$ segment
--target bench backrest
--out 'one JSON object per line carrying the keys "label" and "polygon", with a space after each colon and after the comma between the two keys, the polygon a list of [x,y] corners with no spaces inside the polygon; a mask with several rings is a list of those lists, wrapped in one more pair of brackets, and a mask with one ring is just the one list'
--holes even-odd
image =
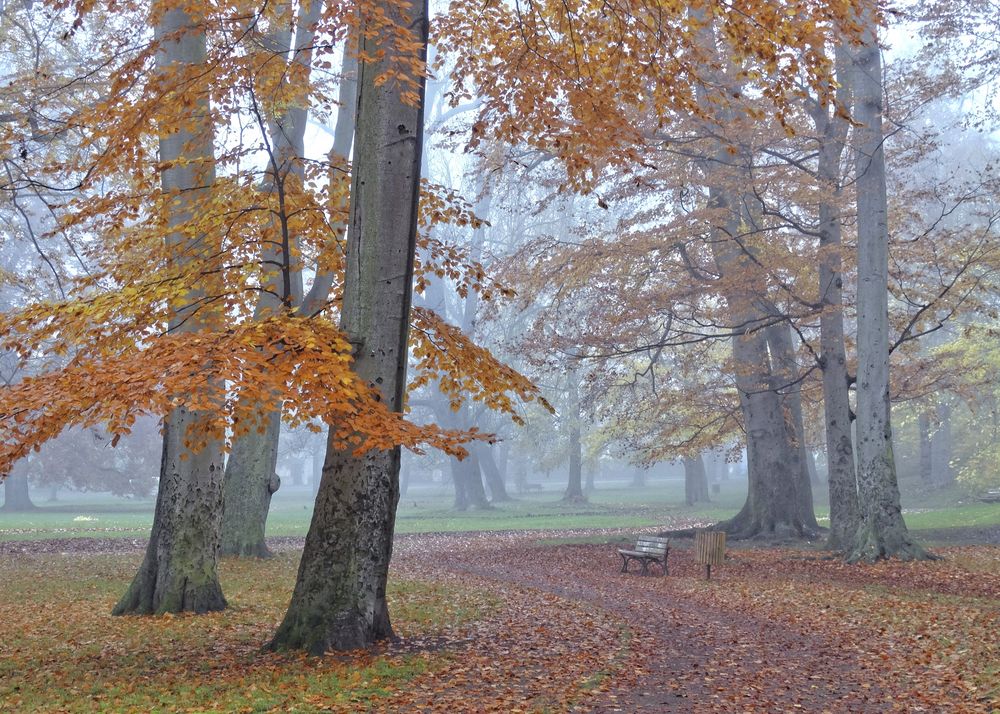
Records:
{"label": "bench backrest", "polygon": [[657,537],[642,537],[637,539],[635,551],[656,554],[664,554],[668,549],[669,539]]}

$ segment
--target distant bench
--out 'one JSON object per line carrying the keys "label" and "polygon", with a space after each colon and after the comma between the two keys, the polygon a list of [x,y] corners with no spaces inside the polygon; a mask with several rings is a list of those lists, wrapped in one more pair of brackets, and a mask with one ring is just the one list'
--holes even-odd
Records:
{"label": "distant bench", "polygon": [[669,538],[651,537],[639,537],[633,550],[619,548],[618,552],[622,558],[622,566],[620,572],[624,573],[628,572],[628,566],[633,560],[641,563],[640,575],[649,575],[649,563],[658,563],[662,570],[662,575],[668,575],[667,559],[669,552]]}

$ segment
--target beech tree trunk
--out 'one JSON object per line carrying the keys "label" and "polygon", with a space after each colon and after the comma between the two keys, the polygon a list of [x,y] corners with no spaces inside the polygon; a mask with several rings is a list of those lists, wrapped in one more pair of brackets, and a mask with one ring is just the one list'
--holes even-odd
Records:
{"label": "beech tree trunk", "polygon": [[[113,610],[113,614],[157,614],[186,611],[202,613],[227,607],[216,572],[221,523],[223,462],[221,438],[209,438],[197,452],[188,444],[192,435],[204,433],[204,425],[213,415],[189,411],[182,403],[164,418],[162,456],[157,499],[151,535],[142,563],[129,588]],[[198,215],[199,207],[209,202],[215,177],[214,128],[207,96],[200,96],[190,110],[188,124],[160,138],[160,160],[171,166],[161,171],[162,192],[173,197],[167,222],[175,230],[166,240],[180,255],[212,250],[207,236],[192,237],[182,228]],[[161,45],[156,61],[157,71],[165,75],[198,67],[206,61],[206,34],[198,19],[181,9],[165,9],[154,32]],[[172,332],[198,331],[211,326],[214,319],[211,309],[194,309],[205,292],[202,285],[193,285],[186,305],[178,307],[168,326]]]}
{"label": "beech tree trunk", "polygon": [[710,502],[708,478],[703,458],[699,455],[693,458],[685,457],[683,461],[685,480],[685,502],[689,505],[700,503]]}
{"label": "beech tree trunk", "polygon": [[791,329],[785,322],[769,326],[766,333],[775,375],[780,384],[782,406],[785,412],[788,450],[793,457],[790,467],[798,477],[797,494],[800,501],[799,508],[804,525],[814,531],[820,530],[815,515],[812,492],[812,480],[809,472],[805,441],[805,435],[799,378],[799,368],[794,352],[791,336]]}
{"label": "beech tree trunk", "polygon": [[277,410],[258,418],[249,433],[234,440],[231,453],[226,465],[224,483],[224,502],[221,550],[222,555],[265,558],[271,555],[265,541],[266,520],[272,496],[281,484],[276,472],[281,415]]}
{"label": "beech tree trunk", "polygon": [[[820,356],[821,360],[830,511],[830,530],[827,544],[832,550],[843,551],[851,545],[859,523],[859,510],[851,411],[844,330],[842,260],[842,221],[839,206],[842,189],[840,164],[849,128],[847,120],[817,103],[812,113],[821,142],[818,160],[818,179],[830,198],[819,204],[820,256],[818,273],[820,305]],[[837,103],[845,110],[851,106],[850,71],[850,58],[845,48],[839,45],[835,50],[835,64],[839,86],[836,93]]]}
{"label": "beech tree trunk", "polygon": [[481,443],[473,446],[479,466],[490,492],[490,502],[495,503],[511,500],[506,488],[503,476],[494,456],[494,446]]}
{"label": "beech tree trunk", "polygon": [[[408,49],[365,30],[370,18],[361,17],[361,60],[359,68],[356,145],[341,325],[355,346],[354,371],[378,392],[389,409],[401,411],[406,380],[407,343],[416,241],[423,129],[423,76],[418,77],[418,98],[415,106],[404,103],[399,81],[379,82],[388,70],[398,70]],[[370,451],[358,457],[351,451],[342,451],[329,439],[322,481],[289,608],[270,645],[275,649],[302,649],[314,654],[365,647],[392,635],[386,592],[398,494],[400,450]],[[378,1],[375,9],[391,22],[412,29],[422,60],[426,57],[428,27],[426,2],[412,4],[405,13],[396,2]]]}
{"label": "beech tree trunk", "polygon": [[929,556],[910,536],[902,515],[893,452],[889,390],[888,253],[888,223],[882,121],[882,71],[875,6],[872,2],[862,16],[863,35],[854,55],[852,86],[854,93],[854,119],[858,122],[856,171],[858,254],[858,336],[857,417],[860,523],[848,561],[873,561],[883,558],[923,559]]}
{"label": "beech tree trunk", "polygon": [[30,497],[28,477],[25,472],[19,471],[13,473],[3,480],[4,492],[4,503],[1,511],[9,513],[31,511],[37,508]]}
{"label": "beech tree trunk", "polygon": [[579,377],[576,371],[571,369],[568,374],[569,403],[567,413],[569,421],[568,445],[569,459],[567,488],[564,494],[563,500],[569,502],[586,502],[587,498],[583,491],[582,476],[581,416],[579,385]]}
{"label": "beech tree trunk", "polygon": [[[234,438],[231,455],[226,465],[221,554],[264,558],[270,555],[265,540],[266,521],[272,495],[280,485],[275,469],[279,444],[281,415],[275,404],[254,396],[251,404],[241,404],[240,408],[252,413],[254,422],[249,431]],[[277,114],[268,111],[267,133],[270,137],[270,161],[264,188],[265,192],[278,195],[304,180],[304,136],[308,115],[307,107],[293,104]],[[260,293],[253,317],[261,319],[303,303],[301,269],[291,254],[285,254],[285,245],[292,254],[297,237],[285,234],[282,241],[272,240],[262,252],[263,281],[267,288]],[[307,82],[314,36],[313,28],[320,15],[322,0],[314,0],[299,5],[295,25],[294,53],[290,61],[304,67]],[[341,109],[338,113],[334,151],[345,157],[349,152],[354,121],[355,85],[349,76],[340,85]],[[290,21],[287,26],[277,27],[264,38],[264,49],[282,58],[288,57],[293,45]],[[345,51],[343,72],[347,77],[356,65],[356,57]],[[279,217],[274,221],[277,232],[287,233],[287,221]],[[317,274],[316,283],[323,283],[323,275]],[[291,21],[291,3],[286,6]]]}

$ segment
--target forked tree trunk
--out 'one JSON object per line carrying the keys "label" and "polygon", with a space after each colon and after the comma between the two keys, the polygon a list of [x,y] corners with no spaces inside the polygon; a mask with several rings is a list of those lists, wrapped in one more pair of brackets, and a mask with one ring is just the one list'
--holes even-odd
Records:
{"label": "forked tree trunk", "polygon": [[930,556],[910,537],[902,515],[893,453],[889,390],[888,256],[888,222],[882,120],[882,73],[880,49],[877,41],[875,4],[871,2],[861,17],[863,32],[860,47],[855,50],[852,85],[854,92],[854,119],[858,122],[856,175],[858,250],[858,337],[857,416],[860,523],[848,560],[874,561],[883,558],[923,559]]}
{"label": "forked tree trunk", "polygon": [[[236,436],[225,472],[224,505],[221,551],[223,555],[266,557],[270,554],[265,541],[266,522],[272,495],[280,484],[275,472],[280,435],[281,414],[272,402],[255,395],[241,398],[252,403],[239,406],[250,413],[255,422],[247,433]],[[267,128],[270,139],[272,160],[267,173],[264,191],[274,194],[304,180],[304,136],[308,115],[307,107],[293,104],[284,108],[279,116],[270,116]],[[283,255],[282,242],[272,240],[270,247],[262,251],[263,279],[268,289],[261,291],[255,310],[255,319],[262,319],[301,303],[301,270],[292,255]],[[339,99],[342,107],[338,113],[333,152],[346,158],[350,150],[355,108],[355,83],[351,76],[356,66],[356,57],[345,51]],[[299,4],[295,24],[294,52],[291,61],[306,68],[299,81],[307,82],[314,36],[313,27],[319,18],[322,5],[321,0]],[[263,49],[281,58],[288,57],[293,42],[290,26],[280,26],[266,36]],[[318,273],[311,297],[313,303],[327,296],[317,296],[324,277]],[[287,236],[291,252],[297,243],[296,236]],[[286,6],[290,20],[291,3]],[[287,284],[290,294],[284,294]]]}
{"label": "forked tree trunk", "polygon": [[[189,411],[180,405],[164,418],[162,457],[157,500],[150,540],[141,565],[127,592],[113,609],[114,614],[155,614],[186,611],[201,613],[226,608],[216,569],[221,523],[223,463],[221,438],[209,438],[200,450],[194,452],[188,442],[213,415]],[[215,176],[213,120],[206,95],[196,98],[188,114],[188,124],[160,138],[160,160],[171,167],[161,170],[161,185],[165,194],[173,196],[167,223],[176,231],[166,239],[178,256],[213,251],[207,236],[193,236],[182,228],[198,215],[199,207],[209,203]],[[161,45],[157,58],[157,71],[163,75],[188,71],[206,63],[206,31],[193,16],[180,9],[165,9],[154,32]],[[169,324],[172,332],[198,331],[213,325],[212,309],[195,309],[204,293],[204,286],[194,285],[187,296],[188,304],[178,308]]]}
{"label": "forked tree trunk", "polygon": [[[812,115],[822,142],[818,159],[818,178],[822,188],[830,196],[819,204],[820,250],[819,268],[820,340],[830,513],[830,530],[827,543],[832,550],[843,551],[851,545],[859,523],[859,513],[855,459],[844,331],[842,259],[842,232],[839,200],[842,194],[840,164],[848,132],[847,120],[817,103]],[[851,103],[849,56],[845,48],[839,45],[835,50],[835,65],[839,85],[835,99],[842,109],[847,110]]]}
{"label": "forked tree trunk", "polygon": [[37,508],[30,498],[28,477],[26,473],[21,470],[12,474],[3,480],[4,492],[4,503],[0,511],[9,513],[31,511]]}
{"label": "forked tree trunk", "polygon": [[693,505],[697,503],[705,503],[710,501],[707,471],[702,457],[699,455],[693,458],[685,457],[683,461],[685,480],[685,501],[687,505]]}
{"label": "forked tree trunk", "polygon": [[[359,68],[356,146],[341,325],[357,349],[353,370],[373,388],[391,410],[401,411],[406,380],[407,343],[417,225],[423,126],[423,75],[416,79],[419,85],[416,106],[404,103],[399,81],[381,82],[387,71],[403,67],[410,49],[375,32],[367,33],[368,17],[362,17],[362,61]],[[301,649],[315,654],[364,647],[392,635],[386,592],[398,494],[400,450],[370,451],[361,456],[339,450],[333,438],[329,439],[324,473],[289,608],[270,645],[276,649]],[[422,60],[426,55],[428,26],[426,1],[403,10],[396,2],[380,0],[374,8],[395,25],[411,28]]]}
{"label": "forked tree trunk", "polygon": [[494,447],[487,444],[477,444],[472,446],[475,452],[479,465],[490,491],[490,502],[494,503],[507,501],[511,500],[506,488],[503,476],[494,456]]}

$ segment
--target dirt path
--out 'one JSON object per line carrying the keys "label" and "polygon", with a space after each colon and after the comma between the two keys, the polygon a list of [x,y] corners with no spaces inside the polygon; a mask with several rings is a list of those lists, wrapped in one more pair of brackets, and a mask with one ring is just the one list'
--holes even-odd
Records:
{"label": "dirt path", "polygon": [[[442,569],[503,584],[529,587],[615,614],[634,632],[633,646],[642,649],[643,671],[630,686],[612,688],[582,709],[595,712],[804,711],[884,712],[892,709],[845,643],[815,632],[780,626],[745,613],[708,609],[689,599],[676,586],[680,579],[675,575],[665,578],[618,574],[615,550],[609,546],[570,546],[540,548],[513,536],[498,544],[482,537],[467,541],[463,547],[438,548],[437,562]],[[692,578],[696,569],[687,550],[671,553],[671,568],[685,578]],[[725,579],[715,581],[718,587],[728,587]]]}
{"label": "dirt path", "polygon": [[[894,648],[931,647],[927,638],[905,641],[893,627],[876,632],[864,606],[846,623],[844,613],[825,615],[810,604],[811,613],[767,601],[768,588],[800,590],[811,604],[813,590],[826,587],[825,602],[857,598],[918,588],[946,597],[986,597],[986,611],[972,609],[969,616],[982,618],[979,628],[992,628],[998,621],[991,593],[1000,593],[999,576],[971,571],[962,574],[945,564],[902,570],[897,566],[860,571],[789,552],[743,551],[705,583],[687,545],[671,549],[669,577],[644,577],[620,572],[614,545],[538,545],[539,533],[405,535],[398,538],[392,567],[400,575],[439,582],[453,582],[494,594],[504,604],[499,614],[459,640],[438,643],[456,653],[453,665],[426,684],[426,692],[402,692],[386,711],[427,712],[515,711],[507,702],[516,701],[532,712],[532,702],[552,702],[552,685],[539,685],[566,656],[593,663],[588,675],[604,665],[597,653],[619,649],[621,628],[629,630],[627,671],[605,679],[594,692],[570,705],[575,712],[803,712],[990,711],[950,677],[934,675],[928,658],[923,674],[909,670],[904,658],[894,674],[882,664]],[[44,554],[139,553],[146,543],[129,539],[67,539],[0,543],[0,558],[29,558]],[[912,697],[918,680],[928,672],[946,708],[924,707]],[[281,538],[270,542],[278,550],[301,549],[303,538]],[[589,614],[601,622],[591,630],[576,625]],[[765,572],[768,557],[780,563],[778,570]],[[951,637],[962,616],[947,625]],[[552,537],[595,533],[545,533]],[[549,630],[540,645],[538,631]],[[990,548],[988,557],[995,559],[1000,553]],[[402,651],[418,643],[401,642]]]}

